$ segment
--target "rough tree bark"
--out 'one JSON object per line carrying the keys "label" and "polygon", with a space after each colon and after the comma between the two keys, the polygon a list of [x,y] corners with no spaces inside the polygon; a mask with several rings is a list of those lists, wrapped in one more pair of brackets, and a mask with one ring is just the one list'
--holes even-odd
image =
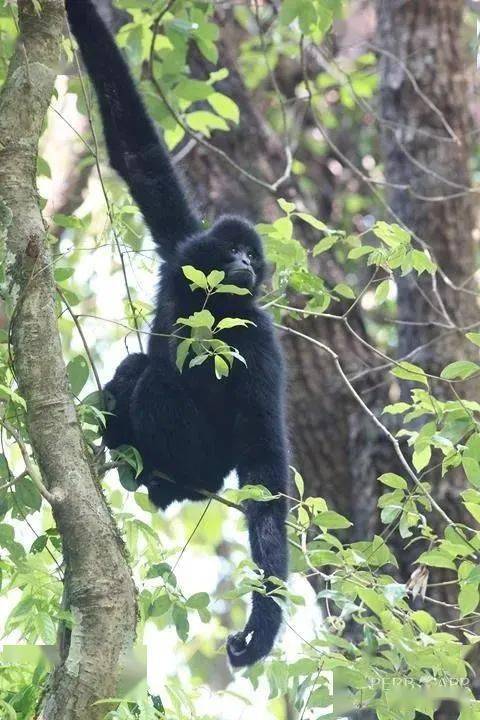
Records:
{"label": "rough tree bark", "polygon": [[[473,233],[474,225],[469,167],[471,123],[467,90],[467,64],[463,31],[464,0],[424,0],[420,3],[392,0],[378,3],[378,32],[381,61],[381,114],[386,122],[383,126],[383,142],[386,178],[391,183],[408,186],[409,190],[391,189],[389,201],[394,214],[420,239],[427,243],[439,265],[454,286],[472,290],[473,272],[476,266]],[[453,287],[439,273],[437,294],[433,291],[431,278],[426,275],[417,280],[411,275],[400,279],[398,286],[398,316],[403,323],[399,328],[399,356],[427,343],[443,331],[438,325],[452,322],[460,328],[478,320],[478,310],[474,296]],[[444,366],[456,360],[475,356],[477,352],[461,332],[452,332],[444,339],[424,349],[414,360],[429,372],[438,375]],[[464,484],[464,473],[451,472],[443,480],[439,474],[429,476],[435,496],[450,516],[461,522],[471,520],[457,497]],[[456,603],[456,586],[446,585],[432,592],[438,599]],[[479,382],[474,380],[458,388],[461,395],[478,398]],[[439,396],[454,399],[444,385],[440,384],[433,389]]]}
{"label": "rough tree bark", "polygon": [[0,207],[3,226],[0,230],[6,241],[7,272],[11,296],[17,300],[12,323],[12,344],[15,370],[21,392],[27,403],[27,426],[35,457],[52,500],[53,513],[62,538],[66,568],[65,593],[74,621],[70,640],[53,675],[40,712],[41,720],[96,720],[105,714],[105,706],[91,707],[95,701],[114,695],[118,670],[122,658],[134,641],[136,618],[135,590],[124,548],[90,463],[68,387],[55,314],[55,289],[51,268],[51,261],[35,185],[37,147],[53,87],[64,19],[63,0],[42,0],[41,10],[30,0],[18,0],[20,36],[0,98]]}

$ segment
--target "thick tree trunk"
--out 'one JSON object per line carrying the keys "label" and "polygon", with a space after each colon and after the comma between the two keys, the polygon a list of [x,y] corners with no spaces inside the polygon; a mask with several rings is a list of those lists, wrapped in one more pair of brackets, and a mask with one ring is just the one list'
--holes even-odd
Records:
{"label": "thick tree trunk", "polygon": [[42,0],[41,9],[30,0],[18,0],[20,36],[0,98],[0,208],[3,225],[0,235],[5,237],[8,280],[12,300],[17,301],[11,325],[15,370],[21,392],[27,403],[27,426],[34,453],[52,501],[54,516],[61,535],[66,566],[65,592],[74,620],[69,646],[54,673],[39,716],[44,720],[95,720],[105,715],[105,706],[91,707],[97,701],[114,695],[120,661],[134,641],[136,618],[135,592],[123,545],[90,464],[67,382],[55,311],[55,288],[51,269],[52,265],[35,186],[36,157],[39,138],[52,92],[64,19],[63,0]]}
{"label": "thick tree trunk", "polygon": [[[393,1],[378,3],[378,32],[381,60],[381,115],[384,120],[383,133],[386,179],[392,183],[407,186],[409,190],[391,189],[389,201],[393,212],[418,239],[427,243],[440,267],[436,291],[428,274],[417,279],[410,275],[398,282],[398,316],[403,323],[399,328],[399,356],[427,343],[446,330],[438,325],[456,324],[460,328],[478,320],[478,309],[474,296],[454,288],[442,276],[443,271],[454,286],[471,289],[472,274],[476,266],[474,254],[472,196],[467,190],[470,186],[469,161],[471,123],[467,92],[467,68],[462,30],[464,0],[425,0],[414,2]],[[431,373],[438,375],[447,364],[476,353],[474,346],[465,339],[463,333],[452,331],[445,339],[430,346],[417,355],[415,361]],[[451,517],[461,522],[463,509],[457,495],[464,483],[463,471],[449,473],[445,478],[430,475],[435,496]],[[436,590],[436,598],[456,602],[456,586],[447,585]],[[460,387],[460,394],[478,398],[479,384],[476,380]],[[433,389],[440,396],[445,395],[445,386],[440,384]]]}

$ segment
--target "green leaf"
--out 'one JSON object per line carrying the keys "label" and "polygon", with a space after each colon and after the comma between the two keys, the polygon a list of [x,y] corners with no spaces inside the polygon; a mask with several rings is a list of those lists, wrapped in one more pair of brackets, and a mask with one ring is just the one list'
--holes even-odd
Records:
{"label": "green leaf", "polygon": [[58,213],[53,216],[53,221],[57,226],[65,228],[78,229],[84,229],[84,221],[80,218],[68,215]]}
{"label": "green leaf", "polygon": [[185,265],[187,266],[182,266],[182,270],[185,277],[199,287],[206,290],[208,289],[208,283],[206,275],[201,271],[197,269],[190,265]]}
{"label": "green leaf", "polygon": [[184,364],[188,354],[192,340],[191,338],[183,340],[179,343],[177,347],[176,360],[176,365],[179,371],[182,372]]}
{"label": "green leaf", "polygon": [[57,632],[55,623],[49,615],[45,612],[39,612],[35,618],[35,626],[41,638],[45,644],[50,645],[55,644]]}
{"label": "green leaf", "polygon": [[303,498],[304,492],[304,482],[303,478],[300,474],[295,468],[294,470],[294,479],[295,485],[298,491],[300,499],[301,498]]}
{"label": "green leaf", "polygon": [[451,569],[455,571],[456,567],[450,556],[438,550],[433,550],[424,552],[420,555],[417,561],[420,564],[424,564],[433,567],[437,567]]}
{"label": "green leaf", "polygon": [[354,291],[348,285],[344,283],[339,283],[333,288],[333,292],[337,293],[343,297],[350,299],[354,299],[355,295]]}
{"label": "green leaf", "polygon": [[[295,216],[299,218],[313,227],[324,232],[331,232],[327,225],[310,214],[301,212],[297,212],[299,213],[295,213]],[[333,238],[334,242],[339,238]]]}
{"label": "green leaf", "polygon": [[460,609],[461,617],[463,617],[473,612],[477,609],[480,599],[478,585],[470,584],[464,584],[458,595],[458,604]]}
{"label": "green leaf", "polygon": [[219,285],[225,277],[225,272],[217,270],[212,270],[207,277],[207,280],[209,288],[212,289]]}
{"label": "green leaf", "polygon": [[15,492],[17,499],[20,503],[28,508],[38,511],[41,507],[42,502],[42,498],[37,488],[31,479],[26,477],[15,485]]}
{"label": "green leaf", "polygon": [[428,381],[424,370],[420,367],[406,361],[402,361],[391,371],[393,375],[399,378],[423,384],[428,387]]}
{"label": "green leaf", "polygon": [[226,361],[219,355],[215,355],[214,361],[215,373],[216,377],[220,380],[223,377],[227,377],[229,373],[229,367]]}
{"label": "green leaf", "polygon": [[75,270],[71,267],[57,267],[54,271],[54,278],[56,282],[62,282],[66,280],[72,276]]}
{"label": "green leaf", "polygon": [[149,613],[151,617],[159,617],[165,614],[170,608],[172,604],[170,597],[167,593],[163,593],[163,594],[156,598],[152,604]]}
{"label": "green leaf", "polygon": [[121,465],[118,469],[118,475],[120,484],[129,492],[134,492],[139,488],[139,484],[135,476],[135,470],[131,466],[127,465]]}
{"label": "green leaf", "polygon": [[389,293],[390,287],[390,280],[386,279],[379,284],[376,290],[375,294],[375,298],[378,304],[382,304],[387,298]]}
{"label": "green leaf", "polygon": [[143,492],[135,492],[134,497],[135,501],[139,507],[143,510],[147,512],[154,513],[156,512],[156,508],[151,502],[147,494]]}
{"label": "green leaf", "polygon": [[45,534],[37,537],[30,547],[30,552],[34,554],[40,553],[46,547],[48,540],[48,536]]}
{"label": "green leaf", "polygon": [[415,468],[418,472],[424,469],[429,464],[431,457],[432,452],[430,445],[423,445],[425,446],[415,447],[412,457],[412,462]]}
{"label": "green leaf", "polygon": [[295,212],[296,207],[295,203],[290,202],[284,199],[285,198],[281,198],[277,200],[278,204],[283,211],[287,214],[291,214],[294,210]]}
{"label": "green leaf", "polygon": [[244,288],[229,284],[221,284],[216,287],[215,292],[226,293],[224,294],[243,295],[247,295],[251,294],[250,290]]}
{"label": "green leaf", "polygon": [[183,642],[187,642],[189,631],[189,624],[187,612],[185,608],[177,604],[173,608],[172,617],[179,637]]}
{"label": "green leaf", "polygon": [[383,414],[389,414],[393,415],[402,414],[409,410],[411,406],[404,402],[400,402],[385,406],[384,411],[383,409]]}
{"label": "green leaf", "polygon": [[480,333],[477,333],[471,332],[466,334],[467,339],[469,340],[476,345],[480,347]]}
{"label": "green leaf", "polygon": [[385,609],[385,602],[382,596],[375,591],[374,589],[370,588],[359,588],[357,592],[362,601],[374,612],[379,616]]}
{"label": "green leaf", "polygon": [[410,618],[423,632],[427,634],[433,634],[436,630],[436,621],[430,614],[423,610],[419,610],[411,613]]}
{"label": "green leaf", "polygon": [[255,324],[251,321],[239,318],[224,318],[216,325],[216,330],[221,330],[228,329],[236,327],[245,327]]}
{"label": "green leaf", "polygon": [[208,102],[218,115],[235,123],[239,123],[240,113],[237,104],[229,97],[219,92],[215,92],[208,96]]}
{"label": "green leaf", "polygon": [[261,485],[246,485],[241,488],[227,491],[227,495],[233,498],[233,501],[239,503],[248,500],[253,500],[257,502],[262,501],[271,501],[274,496],[272,494],[268,489]]}
{"label": "green leaf", "polygon": [[213,326],[215,319],[211,312],[205,309],[195,313],[187,318],[178,318],[176,322],[181,325],[182,325],[194,328],[201,328],[205,327],[211,329]]}
{"label": "green leaf", "polygon": [[480,505],[477,504],[472,502],[464,502],[465,506],[475,519],[476,521],[480,523]]}
{"label": "green leaf", "polygon": [[314,246],[313,251],[313,256],[315,257],[329,250],[337,243],[338,237],[334,236],[327,236]]}
{"label": "green leaf", "polygon": [[404,490],[408,490],[408,485],[404,478],[394,473],[384,473],[377,479],[382,483],[390,487]]}
{"label": "green leaf", "polygon": [[462,360],[451,363],[444,368],[441,373],[441,377],[448,380],[459,379],[466,379],[475,373],[480,370],[480,366],[475,363],[466,360]]}
{"label": "green leaf", "polygon": [[193,102],[207,99],[212,94],[213,90],[211,86],[206,82],[190,78],[183,78],[176,87],[174,91],[176,97],[182,98]]}
{"label": "green leaf", "polygon": [[200,592],[190,596],[186,602],[187,607],[191,608],[196,609],[206,608],[209,604],[210,600],[209,594],[205,592]]}
{"label": "green leaf", "polygon": [[436,271],[437,266],[431,259],[426,252],[414,249],[411,253],[411,258],[413,267],[420,275],[425,271],[432,274]]}
{"label": "green leaf", "polygon": [[74,395],[78,396],[89,378],[89,369],[87,361],[83,356],[79,355],[74,358],[68,363],[67,372],[72,392]]}
{"label": "green leaf", "polygon": [[204,353],[196,356],[189,362],[189,368],[190,368],[196,367],[202,365],[205,361],[209,359],[210,355],[208,353]]}
{"label": "green leaf", "polygon": [[208,136],[210,135],[210,130],[216,129],[228,132],[229,127],[223,119],[217,115],[205,110],[200,110],[198,111],[193,111],[186,116],[186,120],[190,128],[195,131],[200,132]]}
{"label": "green leaf", "polygon": [[410,241],[411,234],[395,223],[389,224],[383,221],[378,221],[372,229],[373,233],[386,244],[389,248],[397,248],[402,245],[407,245]]}
{"label": "green leaf", "polygon": [[363,245],[356,247],[352,248],[348,254],[348,258],[354,260],[371,253],[377,249],[375,247],[368,245]]}
{"label": "green leaf", "polygon": [[480,488],[480,465],[479,461],[471,457],[464,456],[462,458],[462,464],[466,475],[469,482],[475,487]]}
{"label": "green leaf", "polygon": [[353,525],[347,518],[334,511],[326,511],[318,514],[314,519],[315,524],[323,528],[330,529],[345,529]]}

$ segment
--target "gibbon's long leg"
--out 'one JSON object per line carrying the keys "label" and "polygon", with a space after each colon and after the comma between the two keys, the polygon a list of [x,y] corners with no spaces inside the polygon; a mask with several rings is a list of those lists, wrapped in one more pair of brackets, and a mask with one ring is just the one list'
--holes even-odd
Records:
{"label": "gibbon's long leg", "polygon": [[114,376],[103,389],[105,408],[109,414],[106,417],[106,426],[103,436],[104,443],[111,449],[115,449],[121,445],[134,444],[133,433],[130,417],[130,404],[135,387],[140,377],[148,365],[148,358],[146,354],[135,353],[127,356],[117,368]]}
{"label": "gibbon's long leg", "polygon": [[168,259],[178,241],[190,235],[199,229],[199,222],[188,202],[181,183],[139,95],[126,64],[110,32],[99,15],[91,0],[66,0],[66,7],[70,26],[80,48],[84,62],[97,93],[111,165],[126,181],[134,198],[141,210],[156,242],[160,245],[162,255]]}

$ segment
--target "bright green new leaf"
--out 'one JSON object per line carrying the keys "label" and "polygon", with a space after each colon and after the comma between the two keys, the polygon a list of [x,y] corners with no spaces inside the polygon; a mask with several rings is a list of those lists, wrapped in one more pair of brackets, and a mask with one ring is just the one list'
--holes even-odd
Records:
{"label": "bright green new leaf", "polygon": [[369,608],[378,615],[385,609],[385,602],[382,596],[373,589],[371,588],[362,588],[357,589],[358,595],[360,598],[367,606]]}
{"label": "bright green new leaf", "polygon": [[206,290],[208,289],[208,283],[206,275],[201,271],[197,269],[190,265],[182,266],[182,270],[185,277],[199,287]]}
{"label": "bright green new leaf", "polygon": [[376,290],[375,294],[375,298],[378,304],[382,304],[388,297],[389,292],[390,288],[390,280],[386,279],[379,284]]}
{"label": "bright green new leaf", "polygon": [[480,599],[478,585],[472,584],[464,584],[461,589],[458,595],[458,604],[460,609],[461,617],[463,617],[473,612],[477,609]]}
{"label": "bright green new leaf", "polygon": [[433,634],[436,630],[436,622],[434,618],[427,612],[422,610],[411,612],[410,618],[423,632],[427,634]]}
{"label": "bright green new leaf", "polygon": [[480,505],[477,504],[472,502],[464,502],[465,506],[467,509],[475,519],[476,521],[480,523]]}
{"label": "bright green new leaf", "polygon": [[336,243],[338,239],[338,236],[332,236],[328,236],[324,238],[318,243],[314,246],[313,251],[313,256],[315,257],[331,249]]}
{"label": "bright green new leaf", "polygon": [[223,377],[227,377],[229,373],[229,367],[226,361],[219,355],[215,355],[214,363],[215,369],[215,374],[218,380]]}
{"label": "bright green new leaf", "polygon": [[330,529],[345,529],[353,525],[347,518],[334,511],[325,511],[315,516],[314,520],[315,524],[316,524],[323,528]]}
{"label": "bright green new leaf", "polygon": [[184,364],[188,354],[192,341],[193,340],[189,338],[184,340],[179,343],[177,347],[176,360],[176,365],[179,371],[182,372]]}
{"label": "bright green new leaf", "polygon": [[414,382],[420,383],[428,387],[428,381],[424,370],[420,367],[406,361],[401,361],[391,372],[396,377]]}
{"label": "bright green new leaf", "polygon": [[218,115],[235,123],[239,123],[240,114],[238,106],[230,97],[218,92],[215,92],[208,97],[208,102]]}
{"label": "bright green new leaf", "polygon": [[473,362],[465,360],[456,361],[448,365],[442,370],[441,377],[448,380],[461,379],[465,379],[471,376],[480,370],[480,366]]}
{"label": "bright green new leaf", "polygon": [[194,328],[203,328],[203,327],[211,329],[215,321],[215,318],[209,310],[204,309],[195,313],[187,318],[178,318],[177,321],[178,324]]}
{"label": "bright green new leaf", "polygon": [[287,214],[289,214],[295,211],[296,207],[295,203],[290,202],[284,199],[285,198],[280,198],[277,202],[281,209]]}
{"label": "bright green new leaf", "polygon": [[217,325],[215,329],[218,330],[223,330],[232,328],[237,327],[246,327],[254,324],[253,322],[245,319],[239,318],[223,318]]}
{"label": "bright green new leaf", "polygon": [[350,299],[354,299],[355,295],[354,291],[348,285],[344,283],[339,283],[333,288],[333,292],[337,293],[343,297]]}
{"label": "bright green new leaf", "polygon": [[212,289],[216,287],[224,280],[225,276],[225,272],[217,270],[212,270],[207,277],[207,280],[209,288]]}
{"label": "bright green new leaf", "polygon": [[404,478],[394,473],[384,473],[377,479],[382,483],[390,487],[399,489],[408,490],[408,485]]}
{"label": "bright green new leaf", "polygon": [[364,245],[355,247],[350,250],[348,254],[348,258],[353,260],[358,259],[363,256],[375,251],[376,249],[375,247],[368,245]]}
{"label": "bright green new leaf", "polygon": [[464,455],[462,458],[462,464],[466,475],[469,482],[475,487],[480,488],[480,465],[479,461],[473,458]]}
{"label": "bright green new leaf", "polygon": [[471,342],[480,347],[480,333],[471,332],[466,334],[467,340],[468,338]]}
{"label": "bright green new leaf", "polygon": [[229,284],[220,284],[215,288],[215,292],[236,295],[247,295],[251,294],[250,290],[244,288]]}
{"label": "bright green new leaf", "polygon": [[[301,212],[299,212],[294,214],[302,220],[316,229],[320,230],[324,232],[331,232],[327,225],[310,214]],[[339,238],[337,237],[335,240]]]}

